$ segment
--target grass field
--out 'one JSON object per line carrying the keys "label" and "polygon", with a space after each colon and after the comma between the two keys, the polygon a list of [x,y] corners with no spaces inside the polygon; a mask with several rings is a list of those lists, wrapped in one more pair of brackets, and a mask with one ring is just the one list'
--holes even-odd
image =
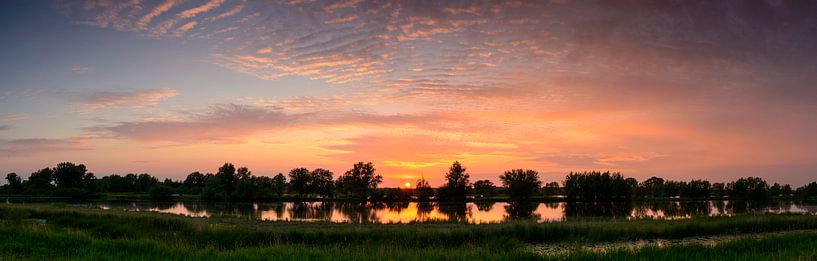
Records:
{"label": "grass field", "polygon": [[345,224],[314,222],[267,222],[229,218],[191,218],[165,214],[84,209],[47,204],[0,205],[0,259],[120,259],[131,260],[162,259],[191,260],[231,259],[298,260],[350,260],[373,259],[426,260],[435,259],[458,260],[525,260],[529,259],[584,260],[608,259],[613,260],[652,259],[686,260],[693,259],[806,259],[815,257],[817,233],[807,232],[774,235],[758,239],[741,239],[713,246],[691,245],[660,247],[647,247],[635,250],[615,249],[603,252],[576,251],[555,255],[541,255],[530,250],[530,245],[555,243],[580,245],[591,242],[599,242],[681,238],[693,236],[758,233],[780,231],[817,229],[817,217],[806,215],[745,215],[730,217],[699,217],[681,220],[598,221],[594,220],[547,223],[516,222],[475,225],[442,222],[403,224]]}

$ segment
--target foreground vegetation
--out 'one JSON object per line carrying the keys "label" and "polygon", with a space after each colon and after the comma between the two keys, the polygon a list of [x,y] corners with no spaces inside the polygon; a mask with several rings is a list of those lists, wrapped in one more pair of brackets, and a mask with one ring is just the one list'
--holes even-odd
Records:
{"label": "foreground vegetation", "polygon": [[226,218],[203,219],[143,212],[119,212],[91,209],[82,209],[46,204],[13,205],[0,205],[0,259],[37,259],[58,258],[81,259],[186,259],[190,260],[235,259],[277,259],[281,260],[328,259],[390,259],[413,260],[444,259],[452,260],[477,259],[654,259],[668,257],[680,258],[801,257],[814,254],[813,246],[817,241],[817,235],[810,233],[775,237],[768,241],[741,241],[711,248],[700,246],[681,246],[658,249],[647,248],[636,251],[615,251],[604,253],[577,252],[560,255],[540,255],[529,250],[529,244],[623,241],[660,238],[669,239],[695,236],[817,229],[817,220],[814,216],[789,214],[745,215],[730,217],[699,217],[683,220],[588,221],[546,223],[515,222],[475,225],[443,222],[401,224],[346,224],[315,222],[265,222]]}

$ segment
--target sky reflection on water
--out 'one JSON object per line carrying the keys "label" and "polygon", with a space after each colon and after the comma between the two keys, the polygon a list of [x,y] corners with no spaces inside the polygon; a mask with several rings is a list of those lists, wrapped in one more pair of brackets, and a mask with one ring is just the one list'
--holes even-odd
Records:
{"label": "sky reflection on water", "polygon": [[212,204],[193,202],[156,203],[141,202],[119,203],[94,203],[88,206],[112,210],[147,211],[176,214],[194,217],[225,216],[270,221],[320,221],[365,223],[369,222],[382,223],[401,223],[435,221],[439,220],[475,223],[487,223],[521,219],[542,222],[561,221],[582,218],[609,218],[620,219],[653,218],[678,219],[699,215],[731,215],[741,213],[817,213],[817,204],[796,202],[708,201],[694,201],[696,202],[617,203],[516,203],[506,202],[432,203],[405,202],[391,203],[325,202],[288,202],[266,203]]}

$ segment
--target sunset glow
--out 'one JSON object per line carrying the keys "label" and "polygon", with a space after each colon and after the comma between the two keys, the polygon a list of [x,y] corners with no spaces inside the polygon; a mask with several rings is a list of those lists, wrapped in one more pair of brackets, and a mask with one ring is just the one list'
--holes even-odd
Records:
{"label": "sunset glow", "polygon": [[[96,175],[147,173],[163,178],[182,179],[193,171],[213,172],[226,161],[249,168],[254,175],[271,176],[299,167],[329,169],[339,176],[360,161],[373,163],[385,186],[411,188],[423,176],[435,187],[443,183],[445,172],[454,160],[463,163],[473,180],[488,179],[499,185],[498,176],[505,170],[521,168],[538,170],[544,182],[561,181],[569,171],[611,170],[642,180],[657,175],[668,179],[725,181],[749,175],[798,186],[817,179],[817,20],[796,2],[715,1],[654,3],[635,1],[232,1],[97,1],[40,1],[4,3],[0,16],[3,45],[0,79],[0,173],[16,172],[25,177],[36,170],[65,161],[83,163]],[[399,216],[382,218],[405,220]]]}

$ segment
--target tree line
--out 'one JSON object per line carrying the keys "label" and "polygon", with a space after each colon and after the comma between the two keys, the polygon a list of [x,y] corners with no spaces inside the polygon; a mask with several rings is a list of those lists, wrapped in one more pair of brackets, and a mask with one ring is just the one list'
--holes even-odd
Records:
{"label": "tree line", "polygon": [[761,199],[792,196],[807,197],[817,197],[817,182],[812,182],[795,190],[789,185],[771,184],[759,177],[745,177],[726,183],[711,183],[705,180],[676,181],[653,177],[640,182],[633,178],[610,172],[570,172],[561,183],[555,181],[543,184],[537,171],[528,169],[514,169],[506,171],[498,177],[501,183],[499,187],[489,180],[477,180],[472,183],[465,167],[460,162],[454,162],[445,174],[445,184],[433,189],[425,178],[418,180],[413,188],[377,188],[384,181],[371,162],[359,162],[335,180],[333,171],[320,168],[315,169],[297,168],[290,170],[288,174],[280,173],[272,177],[254,175],[247,167],[236,168],[232,163],[225,163],[214,173],[192,172],[182,181],[167,179],[162,180],[145,173],[141,174],[111,175],[98,178],[82,164],[65,162],[33,172],[26,181],[14,172],[6,175],[7,184],[0,187],[0,194],[31,195],[42,195],[75,198],[95,198],[101,193],[145,193],[155,200],[171,200],[174,194],[196,195],[206,201],[238,201],[319,198],[341,198],[374,201],[464,201],[474,199],[507,199],[513,201],[524,201],[539,197],[554,197],[572,201],[617,201],[650,198],[720,198]]}

